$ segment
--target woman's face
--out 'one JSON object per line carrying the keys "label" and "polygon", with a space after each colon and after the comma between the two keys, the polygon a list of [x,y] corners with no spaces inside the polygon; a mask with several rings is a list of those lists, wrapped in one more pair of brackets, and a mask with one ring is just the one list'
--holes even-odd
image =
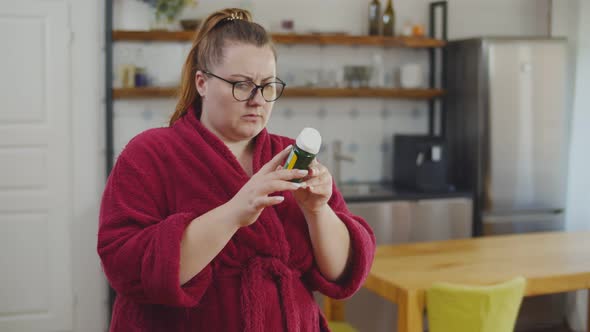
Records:
{"label": "woman's face", "polygon": [[[202,124],[214,133],[224,142],[230,143],[249,140],[256,136],[266,125],[270,116],[274,102],[268,102],[263,99],[259,88],[255,96],[245,101],[237,101],[232,94],[232,84],[198,71],[195,79],[198,91],[203,98],[203,104],[201,118]],[[224,57],[220,63],[207,69],[211,73],[229,81],[245,81],[249,80],[259,85],[273,81],[276,74],[276,65],[273,52],[269,46],[262,47],[241,43],[230,43],[224,47]]]}

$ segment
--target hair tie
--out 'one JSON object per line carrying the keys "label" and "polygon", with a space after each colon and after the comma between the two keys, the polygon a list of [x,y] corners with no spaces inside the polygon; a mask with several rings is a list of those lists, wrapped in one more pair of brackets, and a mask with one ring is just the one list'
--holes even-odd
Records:
{"label": "hair tie", "polygon": [[229,21],[240,20],[242,19],[242,15],[243,14],[239,13],[232,12],[229,17],[228,16],[225,20]]}

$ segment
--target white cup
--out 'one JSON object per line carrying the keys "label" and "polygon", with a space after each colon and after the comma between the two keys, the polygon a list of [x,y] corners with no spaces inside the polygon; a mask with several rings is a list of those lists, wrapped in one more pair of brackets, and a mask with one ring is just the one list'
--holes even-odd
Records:
{"label": "white cup", "polygon": [[401,66],[400,71],[400,84],[402,88],[418,88],[423,87],[423,79],[422,68],[417,64],[409,64]]}

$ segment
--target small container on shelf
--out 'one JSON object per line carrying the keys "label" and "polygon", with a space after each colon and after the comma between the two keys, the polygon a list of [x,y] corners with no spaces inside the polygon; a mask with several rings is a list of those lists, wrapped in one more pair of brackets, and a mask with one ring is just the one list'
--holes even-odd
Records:
{"label": "small container on shelf", "polygon": [[333,88],[339,86],[342,79],[342,75],[341,70],[335,67],[330,67],[326,68],[322,68],[319,73],[319,79],[318,86],[323,87]]}
{"label": "small container on shelf", "polygon": [[414,24],[412,27],[412,36],[417,37],[423,37],[425,36],[424,31],[424,26],[421,24]]}
{"label": "small container on shelf", "polygon": [[294,21],[291,19],[283,19],[285,20],[281,20],[280,24],[282,32],[287,33],[295,33],[294,25]]}
{"label": "small container on shelf", "polygon": [[392,0],[388,0],[387,4],[382,16],[382,35],[387,36],[395,36],[395,11],[393,7]]}
{"label": "small container on shelf", "polygon": [[402,88],[409,89],[423,88],[424,83],[423,76],[422,67],[418,64],[407,64],[400,67],[400,85]]}
{"label": "small container on shelf", "polygon": [[118,85],[122,88],[134,88],[135,86],[135,75],[136,69],[135,65],[129,64],[124,64],[119,66],[118,75]]}
{"label": "small container on shelf", "polygon": [[405,22],[402,31],[402,35],[406,37],[412,37],[413,27],[412,23],[408,22]]}
{"label": "small container on shelf", "polygon": [[183,19],[179,21],[181,26],[184,31],[196,31],[199,27],[201,23],[201,19]]}
{"label": "small container on shelf", "polygon": [[307,87],[314,87],[318,86],[320,79],[319,70],[317,69],[305,68],[307,69],[303,69],[300,73],[301,81],[302,86]]}
{"label": "small container on shelf", "polygon": [[134,79],[135,83],[135,87],[144,87],[149,86],[149,81],[147,73],[145,68],[141,67],[137,67],[135,71]]}
{"label": "small container on shelf", "polygon": [[271,26],[271,30],[273,33],[284,34],[295,34],[295,21],[292,19],[282,19],[279,21],[275,21]]}
{"label": "small container on shelf", "polygon": [[352,88],[364,88],[369,87],[374,68],[372,66],[364,65],[348,65],[343,67],[343,71],[344,79],[347,84],[347,87]]}
{"label": "small container on shelf", "polygon": [[375,53],[372,57],[372,74],[371,82],[370,86],[376,88],[381,88],[385,86],[385,73],[384,66],[383,57],[380,53]]}
{"label": "small container on shelf", "polygon": [[380,33],[380,26],[381,10],[381,6],[379,0],[372,0],[369,4],[369,14],[368,19],[369,29],[368,34],[371,35],[379,35]]}

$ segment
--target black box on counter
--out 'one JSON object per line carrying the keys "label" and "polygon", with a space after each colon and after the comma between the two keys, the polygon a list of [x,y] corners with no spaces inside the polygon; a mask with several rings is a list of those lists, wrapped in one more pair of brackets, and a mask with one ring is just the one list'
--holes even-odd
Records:
{"label": "black box on counter", "polygon": [[437,137],[421,135],[394,135],[393,183],[396,189],[408,190],[422,192],[449,192],[451,187],[448,182],[448,152],[446,144],[444,140]]}

